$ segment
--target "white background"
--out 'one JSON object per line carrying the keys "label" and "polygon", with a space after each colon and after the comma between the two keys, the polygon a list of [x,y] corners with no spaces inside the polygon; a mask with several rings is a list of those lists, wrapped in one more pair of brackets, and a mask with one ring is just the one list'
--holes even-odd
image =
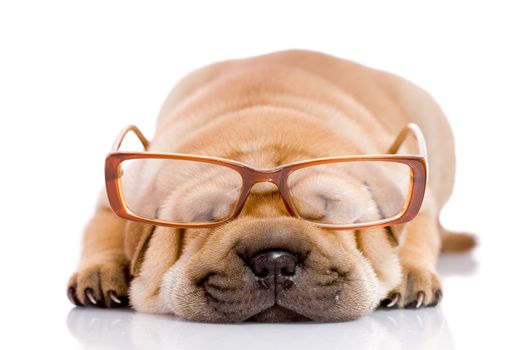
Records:
{"label": "white background", "polygon": [[[160,2],[110,1],[0,1],[0,233],[1,237],[0,266],[0,348],[54,347],[59,348],[170,348],[185,349],[247,346],[252,348],[283,347],[292,348],[439,349],[443,348],[468,349],[484,347],[523,348],[524,286],[525,249],[524,214],[525,88],[524,13],[519,1],[434,1],[358,1],[259,1]],[[477,232],[481,244],[472,255],[444,257],[439,266],[445,286],[445,299],[439,308],[415,311],[380,311],[353,323],[289,325],[212,325],[188,323],[170,317],[71,308],[65,293],[67,279],[77,263],[83,226],[92,214],[94,202],[103,184],[103,161],[117,132],[126,124],[136,123],[151,136],[160,105],[174,83],[191,70],[218,60],[248,56],[288,48],[308,48],[336,55],[402,75],[428,90],[440,102],[455,131],[458,159],[456,190],[443,216],[446,227]]]}

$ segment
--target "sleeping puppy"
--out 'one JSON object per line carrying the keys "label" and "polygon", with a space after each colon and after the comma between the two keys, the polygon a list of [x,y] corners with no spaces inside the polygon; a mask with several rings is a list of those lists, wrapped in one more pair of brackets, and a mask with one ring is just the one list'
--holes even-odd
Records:
{"label": "sleeping puppy", "polygon": [[[94,215],[86,229],[80,266],[68,283],[68,297],[77,305],[108,307],[124,306],[129,302],[135,310],[153,313],[172,313],[189,320],[216,322],[313,320],[318,321],[351,320],[369,313],[382,302],[389,307],[419,307],[436,305],[442,298],[441,284],[434,268],[440,251],[462,251],[470,249],[476,243],[471,235],[449,232],[439,224],[439,213],[452,192],[455,160],[452,134],[448,123],[440,108],[426,92],[402,78],[348,61],[319,53],[303,51],[287,51],[246,59],[216,63],[191,73],[173,89],[161,110],[156,132],[146,151],[158,153],[179,153],[210,156],[237,161],[261,169],[316,158],[365,154],[383,154],[408,122],[419,124],[426,139],[428,151],[429,177],[421,210],[413,220],[405,224],[361,230],[329,230],[290,215],[279,193],[271,183],[257,183],[252,189],[239,215],[219,226],[203,228],[173,228],[120,219],[112,212],[105,194],[101,195]],[[151,215],[177,221],[200,221],[224,216],[234,203],[239,190],[232,176],[188,168],[183,174],[161,162],[156,165],[135,168],[136,175],[128,186],[142,189],[141,196],[129,197],[130,202],[162,196],[162,205],[151,209]],[[321,173],[306,172],[288,184],[304,200],[296,204],[307,218],[335,220],[357,220],[379,216],[397,191],[393,189],[385,201],[364,186],[361,172],[345,178],[339,169]],[[379,167],[368,175],[365,185],[385,176]],[[415,152],[415,142],[407,142],[402,153]],[[345,191],[336,194],[326,183],[336,184]]]}

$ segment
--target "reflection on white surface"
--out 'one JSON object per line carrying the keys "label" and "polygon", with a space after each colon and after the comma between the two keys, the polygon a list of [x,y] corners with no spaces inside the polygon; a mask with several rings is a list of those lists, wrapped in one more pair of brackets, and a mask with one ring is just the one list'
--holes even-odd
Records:
{"label": "reflection on white surface", "polygon": [[84,308],[75,308],[68,314],[67,325],[70,332],[86,349],[98,348],[157,349],[231,349],[235,344],[252,349],[282,348],[291,349],[347,349],[351,348],[368,349],[453,349],[453,341],[441,307],[416,310],[379,310],[368,316],[352,322],[332,323],[265,324],[257,323],[229,324],[213,324],[186,322],[173,316],[136,313],[130,310],[103,310]]}
{"label": "reflection on white surface", "polygon": [[438,261],[437,269],[442,279],[455,275],[464,277],[474,275],[478,270],[478,262],[475,257],[473,252],[463,254],[442,254]]}
{"label": "reflection on white surface", "polygon": [[[443,306],[414,310],[388,310],[380,309],[367,316],[355,321],[336,323],[298,323],[276,324],[253,323],[231,324],[213,324],[188,322],[171,315],[157,315],[138,313],[131,310],[105,310],[85,308],[73,308],[67,318],[67,327],[71,335],[86,349],[110,348],[115,349],[231,349],[235,344],[252,349],[284,348],[289,349],[362,349],[387,350],[434,349],[455,349],[453,337],[445,317],[445,312],[454,319],[462,315],[468,315],[470,306],[476,302],[468,301],[477,296],[468,290],[464,291],[452,284],[447,288],[448,282],[465,283],[469,277],[479,275],[480,266],[474,254],[446,255],[439,257],[438,270],[445,285],[445,298]],[[467,336],[462,328],[464,324],[455,322],[454,335],[462,339]],[[454,276],[462,276],[457,281]]]}

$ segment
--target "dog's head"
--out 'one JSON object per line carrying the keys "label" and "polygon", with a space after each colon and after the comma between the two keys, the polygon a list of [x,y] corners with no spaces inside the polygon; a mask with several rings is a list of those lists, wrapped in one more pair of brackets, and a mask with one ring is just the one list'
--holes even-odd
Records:
{"label": "dog's head", "polygon": [[[190,320],[218,322],[315,320],[322,321],[355,319],[371,311],[399,281],[400,270],[391,229],[374,229],[363,231],[339,231],[322,229],[306,221],[290,217],[275,185],[261,183],[254,187],[239,217],[219,227],[194,229],[176,229],[149,226],[137,223],[128,223],[126,243],[135,277],[131,286],[131,302],[136,309],[148,312],[169,312]],[[269,147],[250,138],[250,132],[245,127],[236,135],[226,135],[222,131],[222,139],[213,141],[216,133],[198,136],[214,146],[214,152],[207,152],[227,158],[234,158],[235,149],[217,147],[224,138],[229,138],[260,145],[237,156],[237,160],[263,167],[267,167],[300,159],[313,158],[333,152],[333,147],[324,149],[318,145],[300,147],[277,137],[280,131],[274,130],[273,137],[280,140],[279,147]],[[176,180],[160,211],[182,213],[188,219],[220,214],[228,198],[220,177],[195,173],[193,177],[200,185],[184,192],[188,202],[178,195]],[[320,212],[330,207],[330,194],[307,177],[297,182],[297,190],[304,192],[303,198],[312,197],[313,206],[304,209],[312,211],[312,215],[326,215]],[[303,120],[301,128],[287,131],[287,140],[306,138],[313,129],[319,144],[333,144],[335,138],[329,132],[306,126]],[[377,203],[362,187],[347,183],[348,194],[359,198],[368,216],[377,209]],[[331,214],[358,215],[355,208],[337,208],[337,200]],[[315,199],[322,199],[323,203],[315,206]],[[205,153],[205,149],[194,152]],[[264,125],[270,125],[266,119]]]}

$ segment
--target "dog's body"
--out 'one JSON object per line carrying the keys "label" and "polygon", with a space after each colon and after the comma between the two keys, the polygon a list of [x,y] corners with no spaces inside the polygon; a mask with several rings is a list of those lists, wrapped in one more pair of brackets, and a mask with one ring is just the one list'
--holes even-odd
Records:
{"label": "dog's body", "polygon": [[[361,231],[327,231],[289,217],[278,195],[250,196],[240,217],[218,228],[177,230],[124,221],[112,213],[103,194],[94,217],[88,225],[79,269],[70,281],[69,296],[78,304],[115,305],[129,293],[134,309],[147,312],[173,312],[184,318],[207,321],[240,321],[248,319],[277,321],[300,319],[329,320],[353,319],[373,310],[382,299],[389,298],[389,304],[404,307],[420,302],[423,306],[436,304],[441,296],[441,286],[434,267],[440,250],[466,250],[474,243],[472,236],[447,232],[439,225],[439,212],[452,192],[455,162],[451,130],[439,106],[420,88],[396,76],[315,52],[288,51],[247,59],[217,63],[192,73],[176,86],[163,106],[149,151],[199,154],[237,160],[261,168],[269,168],[299,160],[341,155],[385,153],[399,132],[410,122],[418,124],[426,137],[429,157],[429,180],[422,209],[416,218],[402,227]],[[290,251],[302,258],[301,273],[290,290],[273,284],[273,293],[256,286],[242,258],[243,254],[269,249]],[[409,141],[404,150],[411,152]]]}

